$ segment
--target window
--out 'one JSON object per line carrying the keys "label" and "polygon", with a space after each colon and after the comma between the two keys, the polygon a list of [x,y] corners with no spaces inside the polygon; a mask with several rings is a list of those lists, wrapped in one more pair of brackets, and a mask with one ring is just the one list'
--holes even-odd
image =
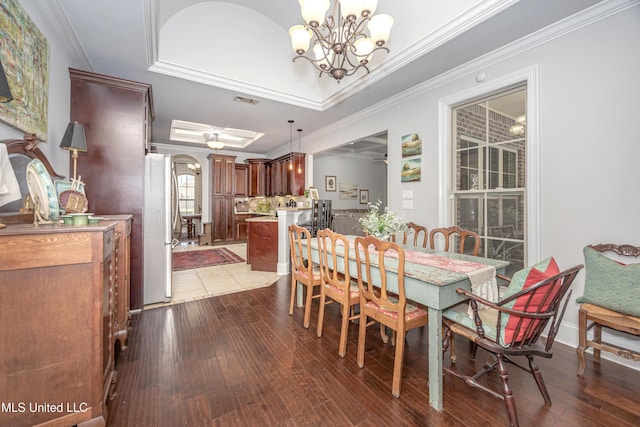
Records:
{"label": "window", "polygon": [[178,192],[179,196],[178,198],[180,213],[183,214],[195,214],[195,179],[194,175],[188,174],[181,174],[177,176],[178,182]]}
{"label": "window", "polygon": [[507,274],[525,266],[526,219],[525,196],[526,133],[524,129],[524,115],[526,104],[526,87],[520,87],[453,108],[452,116],[453,134],[452,154],[453,164],[453,223],[461,227],[477,232],[481,238],[481,256],[504,259],[512,262]]}

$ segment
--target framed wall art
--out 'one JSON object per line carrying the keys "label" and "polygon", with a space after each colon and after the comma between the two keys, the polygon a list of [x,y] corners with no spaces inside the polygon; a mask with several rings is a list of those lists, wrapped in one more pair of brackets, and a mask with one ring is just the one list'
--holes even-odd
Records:
{"label": "framed wall art", "polygon": [[420,158],[404,160],[401,165],[401,182],[406,182],[421,181],[421,160]]}
{"label": "framed wall art", "polygon": [[339,188],[339,199],[355,199],[358,197],[357,186],[356,184],[348,183],[340,183]]}
{"label": "framed wall art", "polygon": [[336,190],[336,176],[325,176],[325,191],[330,192],[335,192]]}
{"label": "framed wall art", "polygon": [[362,204],[368,204],[369,202],[369,191],[367,190],[359,190],[359,203]]}
{"label": "framed wall art", "polygon": [[422,144],[421,133],[417,132],[402,136],[402,157],[407,157],[422,154]]}
{"label": "framed wall art", "polygon": [[309,198],[312,200],[319,200],[319,195],[318,190],[314,187],[310,187],[309,190]]}
{"label": "framed wall art", "polygon": [[14,100],[7,103],[0,103],[0,120],[5,123],[27,133],[35,133],[37,138],[42,141],[47,141],[48,99],[49,61],[49,48],[47,40],[24,10],[17,0],[5,0],[0,10],[0,55]]}

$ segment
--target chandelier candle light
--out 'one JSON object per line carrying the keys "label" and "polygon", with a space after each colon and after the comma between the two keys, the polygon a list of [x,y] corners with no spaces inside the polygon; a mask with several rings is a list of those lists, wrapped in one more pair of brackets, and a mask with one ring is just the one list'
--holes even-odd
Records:
{"label": "chandelier candle light", "polygon": [[[293,49],[298,54],[292,59],[304,58],[313,64],[320,73],[320,77],[324,73],[329,74],[339,83],[343,77],[353,75],[358,69],[363,68],[369,73],[367,65],[376,51],[384,50],[388,53],[389,49],[383,46],[388,40],[393,22],[393,18],[386,14],[373,15],[377,6],[377,0],[334,0],[332,15],[325,16],[330,7],[331,0],[298,0],[301,7],[301,14],[308,25],[296,25],[290,28],[289,33],[291,37]],[[313,50],[315,60],[305,55],[312,39],[314,39]]]}

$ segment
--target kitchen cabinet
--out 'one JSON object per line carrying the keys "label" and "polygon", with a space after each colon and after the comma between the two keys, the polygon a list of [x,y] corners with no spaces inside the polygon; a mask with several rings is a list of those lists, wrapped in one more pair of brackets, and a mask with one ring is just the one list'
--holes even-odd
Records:
{"label": "kitchen cabinet", "polygon": [[[12,225],[0,231],[0,293],[0,324],[9,326],[0,329],[0,389],[2,393],[3,409],[0,413],[0,426],[71,426],[106,425],[108,420],[107,402],[113,395],[117,379],[114,356],[117,300],[115,287],[121,273],[118,269],[116,259],[120,258],[119,243],[123,236],[116,232],[117,223],[105,220],[96,225],[81,226],[63,225]],[[40,404],[57,405],[52,409],[30,409],[29,405]],[[24,411],[20,411],[20,403],[27,405]]]}
{"label": "kitchen cabinet", "polygon": [[[305,183],[305,153],[290,153],[270,161],[270,187],[268,193],[271,196],[300,195],[304,195]],[[300,172],[298,172],[298,166],[300,166]]]}
{"label": "kitchen cabinet", "polygon": [[278,218],[272,218],[258,217],[256,218],[247,219],[248,226],[247,247],[247,263],[251,265],[252,270],[276,272],[278,259]]}
{"label": "kitchen cabinet", "polygon": [[212,192],[212,201],[211,205],[212,213],[212,232],[211,243],[230,241],[235,240],[234,219],[234,200],[236,192],[235,187],[236,170],[235,165],[236,156],[212,154],[208,156],[211,164],[212,178],[211,186]]}
{"label": "kitchen cabinet", "polygon": [[270,168],[267,170],[268,159],[247,159],[246,162],[248,166],[248,197],[264,196],[267,195],[267,182],[271,180],[267,178],[270,172]]}
{"label": "kitchen cabinet", "polygon": [[78,153],[77,172],[84,182],[90,211],[104,215],[131,214],[130,303],[132,309],[141,309],[143,305],[143,207],[145,155],[149,147],[150,129],[153,112],[151,85],[69,68],[71,82],[70,89],[70,119],[83,125],[85,133],[88,151]]}
{"label": "kitchen cabinet", "polygon": [[209,157],[211,163],[212,179],[212,196],[216,196],[235,197],[235,162],[236,156],[210,154]]}
{"label": "kitchen cabinet", "polygon": [[248,229],[248,224],[246,220],[255,216],[251,214],[235,214],[234,218],[235,232],[235,236],[236,240],[241,241],[246,241],[247,237]]}
{"label": "kitchen cabinet", "polygon": [[235,163],[235,197],[247,197],[249,192],[248,187],[248,165],[244,164]]}

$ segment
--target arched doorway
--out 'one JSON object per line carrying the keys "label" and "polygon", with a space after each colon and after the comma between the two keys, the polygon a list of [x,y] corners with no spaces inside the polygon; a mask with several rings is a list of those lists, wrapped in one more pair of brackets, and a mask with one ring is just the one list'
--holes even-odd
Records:
{"label": "arched doorway", "polygon": [[[199,233],[200,225],[200,220],[191,218],[192,215],[197,215],[202,213],[202,165],[190,155],[173,155],[174,172],[176,179],[176,193],[178,212],[181,219],[174,229],[174,233],[178,235],[181,241],[185,240],[195,242]],[[189,219],[189,223],[194,223],[193,227],[187,229],[187,218]]]}

